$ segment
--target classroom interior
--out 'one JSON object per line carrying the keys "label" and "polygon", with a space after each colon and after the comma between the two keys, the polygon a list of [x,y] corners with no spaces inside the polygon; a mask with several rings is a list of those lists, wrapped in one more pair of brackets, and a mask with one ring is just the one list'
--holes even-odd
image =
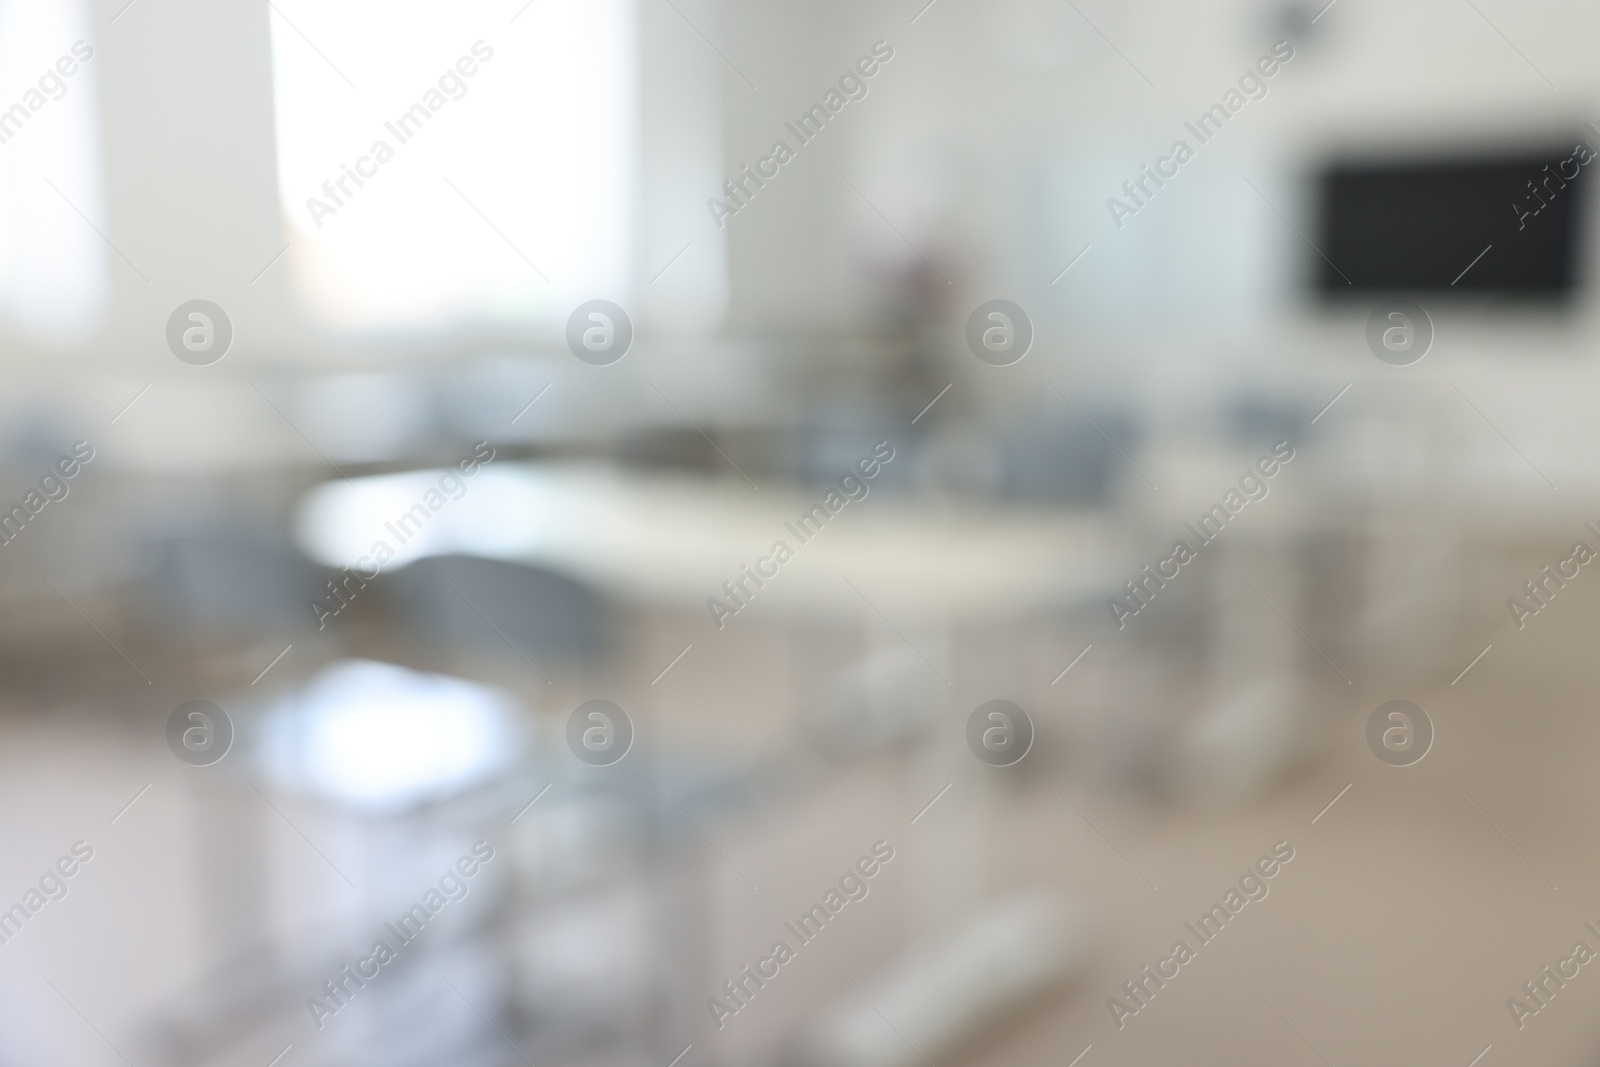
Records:
{"label": "classroom interior", "polygon": [[1586,833],[1600,790],[1583,770],[1600,731],[1586,704],[1600,630],[1600,336],[1591,161],[1600,150],[1599,11],[1571,0],[1205,0],[583,0],[51,0],[0,0],[0,908],[0,1066],[265,1067],[1106,1067],[1153,1063],[1591,1063],[1599,1053],[1600,851]]}

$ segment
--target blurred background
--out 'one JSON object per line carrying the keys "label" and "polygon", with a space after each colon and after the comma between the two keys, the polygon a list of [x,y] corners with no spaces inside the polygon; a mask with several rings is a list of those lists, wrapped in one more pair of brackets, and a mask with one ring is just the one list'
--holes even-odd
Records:
{"label": "blurred background", "polygon": [[[0,0],[0,1046],[0,1064],[933,1067],[1187,1063],[1591,1063],[1600,1052],[1600,979],[1567,971],[1576,941],[1600,950],[1594,751],[1600,501],[1596,226],[1587,166],[1600,148],[1599,12],[1567,0],[864,0],[457,0]],[[1216,904],[1230,917],[1214,938],[1191,929]]]}

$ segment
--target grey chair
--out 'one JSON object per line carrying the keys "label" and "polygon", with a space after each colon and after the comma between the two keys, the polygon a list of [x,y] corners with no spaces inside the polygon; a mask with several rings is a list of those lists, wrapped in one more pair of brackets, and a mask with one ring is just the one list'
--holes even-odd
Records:
{"label": "grey chair", "polygon": [[508,657],[519,654],[539,663],[554,661],[589,662],[601,656],[609,646],[610,612],[599,592],[586,583],[552,570],[513,562],[461,555],[427,557],[382,578],[399,620],[421,638],[447,648],[483,653],[502,649]]}

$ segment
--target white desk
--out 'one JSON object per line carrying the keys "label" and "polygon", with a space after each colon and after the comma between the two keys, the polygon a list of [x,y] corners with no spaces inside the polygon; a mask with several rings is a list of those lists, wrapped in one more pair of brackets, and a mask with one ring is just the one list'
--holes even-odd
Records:
{"label": "white desk", "polygon": [[327,482],[308,493],[297,510],[296,538],[309,557],[332,567],[354,567],[380,539],[398,551],[386,570],[432,555],[459,553],[542,565],[577,576],[625,598],[694,605],[723,594],[722,585],[784,541],[795,555],[756,591],[751,603],[787,610],[860,611],[862,598],[843,579],[849,579],[881,610],[975,613],[1015,612],[1095,595],[1116,584],[1111,538],[1102,518],[1080,512],[942,504],[873,489],[866,498],[848,504],[804,544],[788,528],[827,491],[702,478],[676,474],[626,472],[606,465],[496,464],[477,472],[459,499],[449,499],[404,543],[387,527],[438,485],[440,470]]}

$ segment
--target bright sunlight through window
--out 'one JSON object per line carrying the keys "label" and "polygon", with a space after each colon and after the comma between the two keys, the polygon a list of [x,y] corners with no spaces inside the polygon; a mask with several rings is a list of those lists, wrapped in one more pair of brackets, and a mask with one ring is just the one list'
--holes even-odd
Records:
{"label": "bright sunlight through window", "polygon": [[104,309],[109,291],[112,254],[100,234],[108,231],[100,151],[96,75],[101,60],[94,44],[86,5],[78,0],[0,0],[0,310],[27,333],[50,342],[69,342],[90,335]]}
{"label": "bright sunlight through window", "polygon": [[277,0],[271,9],[280,195],[287,219],[292,275],[302,297],[322,316],[347,328],[442,327],[480,321],[540,324],[562,321],[573,304],[596,297],[626,298],[632,275],[636,165],[636,43],[632,0],[585,0],[581,3],[393,0]]}

